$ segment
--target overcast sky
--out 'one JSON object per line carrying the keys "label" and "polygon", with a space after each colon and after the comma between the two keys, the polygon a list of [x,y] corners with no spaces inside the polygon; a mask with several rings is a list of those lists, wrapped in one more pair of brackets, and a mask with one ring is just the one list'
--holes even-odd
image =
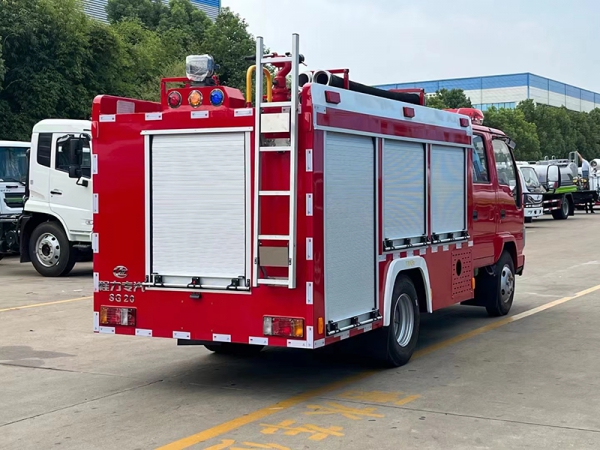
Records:
{"label": "overcast sky", "polygon": [[349,68],[352,79],[365,84],[378,84],[529,72],[600,93],[600,0],[412,0],[222,0],[222,6],[228,6],[247,20],[251,34],[264,37],[266,47],[281,53],[291,50],[291,33],[299,33],[301,50],[310,69]]}

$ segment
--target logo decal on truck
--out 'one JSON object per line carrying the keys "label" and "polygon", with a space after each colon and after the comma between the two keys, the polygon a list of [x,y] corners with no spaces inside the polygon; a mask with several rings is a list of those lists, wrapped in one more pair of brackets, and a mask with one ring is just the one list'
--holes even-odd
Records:
{"label": "logo decal on truck", "polygon": [[113,274],[115,277],[120,278],[122,279],[127,277],[128,270],[127,267],[123,266],[116,266],[113,270]]}

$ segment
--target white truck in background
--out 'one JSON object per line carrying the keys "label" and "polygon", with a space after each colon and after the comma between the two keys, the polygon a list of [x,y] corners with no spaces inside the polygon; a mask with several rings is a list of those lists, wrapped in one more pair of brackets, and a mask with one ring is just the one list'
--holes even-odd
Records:
{"label": "white truck in background", "polygon": [[535,168],[529,165],[525,162],[517,162],[517,167],[520,175],[524,198],[524,217],[525,223],[531,223],[534,218],[540,217],[544,215],[543,204],[543,194],[545,191],[538,178]]}
{"label": "white truck in background", "polygon": [[18,233],[18,221],[23,209],[23,197],[25,190],[28,164],[27,151],[30,147],[30,142],[12,141],[0,141],[0,260],[6,255],[18,254],[19,250]]}
{"label": "white truck in background", "polygon": [[78,261],[91,261],[93,256],[92,245],[92,206],[93,202],[91,170],[91,122],[84,120],[48,119],[39,122],[33,128],[29,158],[29,167],[25,189],[23,212],[19,218],[19,246],[21,262],[30,262],[41,275],[49,277],[66,276]]}

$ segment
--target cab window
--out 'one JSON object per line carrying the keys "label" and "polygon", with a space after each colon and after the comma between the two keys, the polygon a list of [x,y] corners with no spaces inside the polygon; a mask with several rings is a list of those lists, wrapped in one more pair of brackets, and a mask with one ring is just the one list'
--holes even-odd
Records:
{"label": "cab window", "polygon": [[472,164],[473,182],[476,183],[489,183],[488,163],[485,148],[484,141],[482,137],[478,135],[473,136]]}

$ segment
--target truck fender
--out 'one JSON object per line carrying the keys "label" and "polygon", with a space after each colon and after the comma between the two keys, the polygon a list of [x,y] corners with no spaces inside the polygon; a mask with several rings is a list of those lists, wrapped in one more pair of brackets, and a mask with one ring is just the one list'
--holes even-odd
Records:
{"label": "truck fender", "polygon": [[427,312],[432,313],[432,303],[430,281],[428,271],[427,264],[424,258],[420,256],[410,256],[410,257],[395,259],[388,265],[385,279],[382,314],[384,322],[382,326],[389,326],[390,322],[390,312],[393,291],[397,276],[402,272],[410,270],[418,270],[422,278],[425,289],[425,297],[427,308]]}
{"label": "truck fender", "polygon": [[501,234],[496,237],[495,241],[494,250],[494,262],[497,262],[500,258],[505,248],[508,248],[510,254],[513,259],[515,265],[515,269],[519,267],[518,254],[518,249],[515,237],[510,234]]}

